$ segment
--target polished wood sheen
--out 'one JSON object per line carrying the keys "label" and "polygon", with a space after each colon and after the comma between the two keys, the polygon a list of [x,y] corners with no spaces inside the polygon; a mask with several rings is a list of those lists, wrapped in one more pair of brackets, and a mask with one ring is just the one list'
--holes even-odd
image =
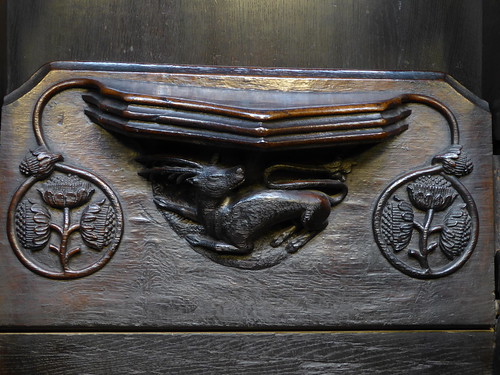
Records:
{"label": "polished wood sheen", "polygon": [[141,0],[141,2],[117,0],[91,0],[84,2],[77,0],[15,0],[8,3],[8,93],[18,87],[41,66],[49,61],[68,60],[137,63],[239,66],[361,69],[380,70],[423,70],[448,72],[477,95],[481,94],[482,68],[482,9],[480,1],[460,0],[442,0],[423,5],[420,0],[358,0],[354,1],[332,0],[297,0],[291,1],[245,0]]}
{"label": "polished wood sheen", "polygon": [[[106,266],[89,276],[66,282],[46,279],[32,273],[19,262],[6,239],[2,237],[2,299],[1,318],[4,326],[14,328],[29,324],[45,328],[128,327],[183,329],[294,327],[322,328],[327,327],[358,329],[370,327],[466,327],[487,328],[493,324],[494,302],[490,290],[493,280],[493,237],[491,197],[491,147],[489,141],[488,115],[483,103],[447,76],[436,74],[303,71],[294,76],[288,70],[239,70],[237,75],[233,69],[164,66],[69,64],[49,65],[29,83],[6,99],[2,132],[2,174],[9,177],[2,182],[1,195],[16,202],[25,194],[34,203],[59,207],[65,204],[50,200],[47,192],[54,191],[59,183],[50,183],[47,172],[37,172],[27,179],[18,170],[19,165],[39,143],[64,156],[64,163],[55,162],[55,176],[66,180],[68,172],[81,176],[93,186],[96,205],[100,198],[110,202],[113,194],[119,198],[124,217],[124,233],[116,253]],[[186,160],[189,156],[207,164],[218,143],[209,148],[196,142],[156,139],[147,139],[138,144],[100,128],[85,112],[87,88],[68,89],[44,102],[45,94],[59,83],[76,78],[125,85],[128,92],[138,92],[142,82],[149,82],[157,92],[178,87],[190,87],[185,93],[194,96],[210,89],[212,103],[227,103],[228,98],[216,90],[238,89],[255,96],[257,89],[285,97],[297,95],[327,95],[334,87],[336,94],[346,93],[349,101],[370,102],[373,98],[392,97],[394,93],[439,98],[442,107],[408,103],[407,129],[398,136],[379,143],[354,147],[272,153],[247,150],[217,149],[222,163],[230,167],[239,164],[259,175],[259,165],[291,164],[316,166],[334,157],[352,160],[354,164],[346,177],[349,193],[341,203],[333,207],[328,226],[296,252],[263,245],[249,256],[213,252],[208,244],[194,241],[185,220],[176,220],[154,203],[150,183],[137,174],[143,167],[136,159],[140,152],[161,151]],[[464,240],[470,244],[455,268],[444,268],[436,280],[420,280],[413,277],[426,277],[426,266],[401,253],[400,261],[388,257],[390,264],[382,254],[373,231],[374,210],[378,199],[388,199],[401,184],[400,198],[407,196],[405,184],[421,175],[436,173],[441,168],[449,168],[456,181],[464,184],[455,203],[469,205],[469,215],[474,221],[475,211],[468,202],[474,200],[480,220]],[[58,269],[56,257],[29,244],[33,249],[16,253],[28,268],[37,271],[26,259],[49,269]],[[465,164],[461,173],[432,160],[446,160],[451,145],[458,143],[471,158],[474,168]],[[9,227],[13,229],[15,202],[7,215],[6,206],[0,224],[6,228],[5,217],[11,217]],[[83,268],[91,254],[101,254],[90,250],[75,259]],[[42,117],[38,117],[38,103],[45,103]],[[434,225],[446,221],[443,210]],[[14,232],[9,228],[11,242],[17,248]],[[27,289],[12,289],[13,280]],[[446,107],[457,122],[446,119]],[[259,182],[250,179],[246,190]],[[200,222],[208,230],[210,222]],[[263,232],[255,238],[267,238]],[[448,262],[442,257],[440,267]],[[415,215],[424,213],[414,208]]]}
{"label": "polished wood sheen", "polygon": [[[391,263],[391,252],[418,269],[424,269],[408,251],[433,247],[433,241],[418,245],[423,232],[408,227],[411,214],[401,221],[387,219],[410,211],[393,196],[412,204],[415,222],[432,229],[456,217],[466,230],[457,238],[466,243],[470,213],[456,207],[464,201],[457,195],[447,221],[447,208],[424,219],[423,212],[411,203],[406,183],[392,195],[390,185],[421,168],[441,167],[451,154],[449,129],[442,114],[424,104],[406,103],[399,109],[412,112],[398,123],[409,128],[375,143],[275,151],[269,146],[255,158],[252,145],[236,152],[228,142],[217,147],[141,137],[105,130],[90,115],[105,107],[94,89],[67,89],[48,101],[41,121],[50,151],[39,149],[30,122],[35,104],[44,90],[61,80],[74,79],[76,67],[46,69],[12,97],[2,121],[0,152],[0,330],[13,333],[0,335],[0,373],[176,373],[449,374],[494,374],[500,370],[500,345],[493,342],[495,318],[492,253],[499,236],[493,237],[493,201],[489,119],[482,103],[444,74],[369,72],[365,70],[443,71],[489,103],[494,123],[498,116],[499,71],[498,66],[499,6],[495,0],[352,0],[285,1],[249,0],[0,0],[0,94],[19,89],[39,67],[53,60],[98,61],[86,67],[122,77],[112,69],[130,73],[120,88],[136,95],[145,84],[130,85],[130,75],[136,82],[145,81],[144,68],[132,64],[181,64],[187,89],[195,81],[207,87],[212,66],[290,67],[266,72],[283,83],[291,84],[290,77],[302,77],[302,94],[333,89],[313,85],[312,74],[303,69],[362,69],[354,98],[363,92],[401,88],[392,97],[411,92],[433,96],[457,117],[461,145],[475,168],[457,181],[466,188],[478,208],[478,242],[462,266],[434,280],[417,279]],[[266,189],[304,188],[304,179],[336,185],[339,204],[331,206],[328,226],[293,253],[264,246],[271,239],[260,232],[251,255],[220,254],[201,246],[183,230],[193,228],[193,223],[184,224],[157,198],[182,198],[192,210],[191,185],[165,159],[166,152],[193,166],[195,162],[207,176],[211,164],[233,174],[241,166],[247,181],[227,194],[235,203],[239,190],[267,183]],[[82,264],[91,251],[108,250],[111,236],[96,235],[105,229],[102,212],[111,210],[102,190],[88,180],[63,179],[83,187],[79,207],[69,209],[69,245],[51,228],[50,253],[36,249],[45,244],[44,209],[52,214],[51,222],[64,232],[63,210],[47,205],[66,205],[50,194],[64,185],[61,181],[44,186],[52,177],[68,175],[50,163],[39,166],[39,158],[95,174],[115,192],[124,212],[123,241],[96,272],[61,281],[33,272],[18,259],[8,240],[5,219],[12,196],[29,178],[18,169],[35,174],[31,197],[42,223],[37,237],[28,229],[23,240],[35,257],[53,256],[46,266],[60,273],[65,253],[71,268]],[[382,254],[372,227],[375,209],[395,236],[378,236],[392,245]],[[173,72],[172,68],[149,65],[149,89]],[[159,167],[174,182],[169,192],[159,191],[154,182]],[[236,68],[235,76],[262,76],[260,69]],[[448,262],[440,245],[427,255],[432,263],[436,254]],[[143,108],[134,104],[125,113],[144,116]],[[448,240],[443,246],[455,261],[456,248]],[[278,86],[278,92],[298,88],[299,79],[290,86]],[[137,121],[119,114],[119,126]],[[217,83],[237,88],[237,78]],[[256,131],[249,125],[250,133],[273,131],[271,126]],[[252,123],[230,119],[243,128]],[[49,81],[35,87],[47,72]],[[444,182],[438,178],[430,178],[435,187]],[[404,249],[410,231],[413,244]],[[210,223],[209,215],[196,220]],[[252,79],[244,87],[253,91]],[[156,120],[137,122],[151,126]],[[116,113],[116,101],[108,108]],[[187,95],[182,100],[200,100]],[[490,367],[494,355],[496,371]],[[204,104],[215,97],[207,95]]]}

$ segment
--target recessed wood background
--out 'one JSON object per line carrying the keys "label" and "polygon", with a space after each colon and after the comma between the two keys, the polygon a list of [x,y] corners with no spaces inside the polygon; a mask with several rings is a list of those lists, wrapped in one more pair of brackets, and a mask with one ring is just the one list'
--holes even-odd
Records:
{"label": "recessed wood background", "polygon": [[[51,280],[36,275],[24,267],[12,252],[6,238],[2,238],[1,321],[6,326],[14,328],[28,325],[57,328],[141,327],[166,329],[261,328],[283,327],[334,328],[467,327],[488,328],[494,323],[493,282],[492,169],[489,117],[482,104],[457,86],[468,98],[439,76],[430,76],[426,79],[406,79],[402,76],[348,79],[348,73],[338,73],[344,78],[335,78],[335,73],[308,72],[316,78],[286,76],[281,78],[254,75],[249,79],[222,69],[203,69],[203,73],[181,73],[183,68],[164,68],[168,73],[123,73],[83,64],[69,65],[58,70],[57,65],[31,90],[29,85],[7,99],[3,114],[1,170],[5,177],[0,193],[8,201],[23,179],[17,168],[25,154],[35,143],[30,121],[35,101],[45,90],[56,82],[75,77],[115,80],[122,85],[125,79],[133,90],[135,80],[146,80],[161,84],[226,88],[251,85],[252,89],[277,90],[316,93],[335,91],[387,96],[409,92],[437,97],[454,112],[459,121],[461,142],[474,161],[475,171],[461,179],[475,199],[480,215],[480,237],[474,253],[464,267],[449,276],[434,280],[418,280],[403,274],[390,265],[380,252],[372,234],[372,215],[375,202],[388,184],[402,174],[430,163],[433,156],[446,150],[449,144],[449,129],[441,115],[426,106],[410,104],[409,129],[393,139],[357,150],[351,158],[357,163],[347,178],[349,193],[346,200],[332,210],[329,226],[302,249],[274,267],[262,270],[243,270],[214,263],[196,252],[169,227],[153,202],[149,182],[136,174],[140,168],[135,150],[93,123],[85,116],[81,90],[68,90],[56,96],[48,103],[44,116],[46,139],[53,149],[64,154],[66,161],[104,177],[122,201],[125,219],[125,233],[116,255],[101,271],[84,278],[70,281]],[[5,229],[6,205],[0,220],[0,226]],[[305,161],[311,161],[306,150],[301,150]]]}

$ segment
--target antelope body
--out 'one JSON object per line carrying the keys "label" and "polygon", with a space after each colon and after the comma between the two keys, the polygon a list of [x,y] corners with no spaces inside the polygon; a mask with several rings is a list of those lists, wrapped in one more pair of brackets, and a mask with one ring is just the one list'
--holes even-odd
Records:
{"label": "antelope body", "polygon": [[312,190],[259,189],[242,195],[234,192],[245,180],[243,167],[238,166],[229,168],[213,165],[205,165],[179,158],[163,158],[164,165],[142,170],[141,175],[167,175],[170,179],[175,178],[177,183],[184,182],[190,183],[194,188],[197,200],[193,207],[169,201],[162,197],[155,197],[155,202],[160,208],[177,213],[202,225],[205,229],[206,235],[192,234],[185,237],[192,246],[200,246],[217,252],[237,254],[247,254],[253,250],[255,239],[279,224],[290,222],[292,224],[272,241],[271,245],[276,247],[288,241],[286,245],[287,251],[294,252],[327,226],[332,204],[338,203],[325,193]]}

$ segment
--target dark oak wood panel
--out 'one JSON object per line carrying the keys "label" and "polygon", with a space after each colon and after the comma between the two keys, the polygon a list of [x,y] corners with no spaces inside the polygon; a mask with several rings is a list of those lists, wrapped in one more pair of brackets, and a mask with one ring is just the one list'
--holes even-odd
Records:
{"label": "dark oak wood panel", "polygon": [[483,3],[483,63],[482,76],[483,84],[482,97],[490,103],[490,110],[492,113],[492,120],[495,145],[495,154],[500,154],[499,139],[500,141],[500,73],[497,67],[497,63],[500,58],[500,51],[497,47],[500,36],[500,24],[498,20],[500,16],[500,2],[493,0],[485,0]]}
{"label": "dark oak wood panel", "polygon": [[[488,115],[480,101],[462,96],[448,81],[432,75],[422,79],[397,79],[392,81],[371,76],[350,79],[345,71],[336,79],[334,73],[307,71],[316,78],[282,76],[274,77],[277,71],[255,73],[250,81],[230,71],[204,68],[198,73],[171,74],[178,68],[170,67],[170,74],[159,73],[157,68],[146,77],[139,72],[121,73],[113,70],[92,72],[82,66],[52,71],[31,91],[19,97],[5,107],[4,124],[16,124],[2,128],[2,174],[7,177],[2,185],[2,194],[10,198],[24,179],[17,169],[28,149],[36,144],[30,123],[35,99],[54,83],[74,77],[128,81],[131,88],[137,88],[140,81],[161,82],[168,86],[196,84],[197,89],[251,87],[253,93],[260,84],[263,90],[304,93],[328,93],[334,86],[338,93],[370,92],[372,96],[399,93],[417,93],[439,98],[459,119],[461,143],[471,156],[474,164],[474,173],[460,178],[475,199],[480,215],[479,243],[469,261],[454,274],[435,280],[419,280],[403,274],[389,264],[380,251],[373,237],[371,218],[376,201],[388,184],[403,173],[429,164],[432,158],[448,148],[450,136],[446,120],[437,112],[420,104],[407,104],[410,111],[408,130],[391,140],[356,151],[351,157],[357,163],[347,177],[349,193],[346,199],[332,211],[330,225],[302,249],[270,269],[235,269],[235,260],[212,262],[215,258],[193,250],[186,241],[171,230],[152,200],[149,182],[136,174],[142,167],[135,159],[138,154],[135,148],[97,126],[84,114],[83,90],[67,90],[50,99],[43,116],[46,138],[53,149],[66,155],[66,161],[91,170],[106,179],[120,197],[126,219],[123,240],[116,254],[106,267],[88,277],[65,282],[43,278],[23,267],[12,251],[2,251],[2,323],[14,330],[28,324],[38,327],[146,327],[206,329],[210,328],[333,327],[365,328],[370,327],[490,327],[494,324],[493,283],[493,247],[491,169],[491,145],[489,138]],[[0,224],[4,227],[7,215],[5,206]],[[7,239],[2,238],[2,248],[10,249]],[[200,145],[187,145],[193,152],[199,151]],[[299,157],[310,158],[304,150]]]}
{"label": "dark oak wood panel", "polygon": [[373,0],[352,1],[332,0],[306,1],[228,0],[164,1],[158,0],[136,1],[16,0],[8,3],[9,55],[8,68],[9,92],[19,86],[39,67],[49,61],[70,60],[241,66],[295,67],[397,70],[430,70],[448,72],[475,93],[481,94],[481,45],[482,41],[481,2],[464,0],[425,1]]}
{"label": "dark oak wood panel", "polygon": [[[65,282],[48,280],[24,270],[9,248],[4,252],[4,229],[0,235],[0,304],[2,329],[23,331],[61,329],[109,330],[243,328],[303,327],[408,328],[491,327],[494,321],[492,262],[493,239],[483,232],[492,230],[493,215],[486,214],[480,227],[480,245],[462,270],[442,280],[410,280],[387,263],[373,244],[372,234],[363,233],[370,218],[354,195],[365,190],[360,199],[371,199],[391,178],[363,173],[363,166],[407,164],[409,168],[426,162],[424,155],[401,159],[400,152],[439,148],[433,141],[443,136],[441,118],[417,105],[411,105],[413,131],[388,143],[389,155],[385,156],[385,145],[372,147],[348,177],[349,190],[345,211],[335,208],[330,228],[319,240],[341,250],[334,253],[312,245],[312,252],[298,254],[270,270],[254,271],[227,269],[192,251],[182,238],[177,238],[153,203],[132,189],[152,189],[149,183],[135,175],[140,165],[133,160],[137,153],[106,132],[90,130],[87,118],[60,110],[60,104],[71,103],[70,112],[81,110],[80,92],[70,91],[52,100],[46,116],[53,124],[48,131],[58,150],[75,156],[82,148],[65,140],[84,142],[92,154],[86,159],[71,157],[70,162],[96,168],[114,181],[130,202],[125,211],[133,214],[133,228],[126,224],[126,243],[104,269],[86,278]],[[493,120],[498,118],[498,5],[496,0],[318,0],[271,1],[263,0],[87,0],[0,0],[0,94],[16,89],[43,64],[56,60],[108,61],[171,64],[445,71],[492,104]],[[352,333],[152,334],[114,335],[110,334],[0,335],[0,373],[194,373],[373,373],[488,374],[500,371],[498,342],[496,348],[496,371],[491,369],[493,332],[371,332]],[[466,111],[470,104],[466,99],[460,106],[459,117],[476,116],[465,136],[466,147],[481,140],[474,152],[475,172],[491,168],[489,135],[478,120],[485,117],[483,110]],[[6,189],[10,195],[22,180],[16,168],[27,149],[14,143],[35,144],[20,116],[17,130],[2,134],[2,147],[7,144],[13,164],[0,170],[1,179],[16,181]],[[492,206],[491,179],[483,178],[473,185],[468,176],[464,181],[474,197],[483,195],[480,210]],[[367,218],[356,225],[357,239],[346,241],[334,234],[348,227],[337,226],[350,211]],[[419,132],[430,141],[410,145]],[[355,243],[362,243],[366,252],[351,251]],[[68,129],[86,123],[77,136]],[[2,199],[0,205],[2,216],[8,204]],[[171,241],[160,240],[168,231]],[[23,109],[28,119],[31,109]],[[148,240],[132,242],[143,236]]]}
{"label": "dark oak wood panel", "polygon": [[0,374],[121,374],[125,373],[144,374],[317,374],[371,374],[482,375],[491,374],[493,332],[399,332],[315,333],[238,333],[108,334],[0,334]]}

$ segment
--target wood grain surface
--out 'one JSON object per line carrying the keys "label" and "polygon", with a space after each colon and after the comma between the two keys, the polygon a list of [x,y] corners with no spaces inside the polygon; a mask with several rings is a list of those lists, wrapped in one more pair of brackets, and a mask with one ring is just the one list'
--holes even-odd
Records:
{"label": "wood grain surface", "polygon": [[[24,268],[5,244],[3,221],[0,236],[0,324],[3,330],[32,331],[62,328],[102,330],[168,329],[249,328],[341,326],[363,328],[405,327],[490,327],[493,323],[492,233],[493,214],[484,215],[480,244],[464,269],[441,281],[413,280],[393,269],[382,257],[367,229],[369,218],[362,200],[372,201],[393,176],[370,175],[358,169],[349,179],[350,195],[342,215],[361,214],[360,224],[353,227],[354,236],[348,240],[334,234],[339,228],[323,237],[336,252],[316,247],[271,271],[230,270],[197,254],[172,232],[151,201],[133,189],[149,192],[150,185],[136,176],[135,153],[104,132],[96,131],[80,112],[83,105],[77,92],[69,92],[52,101],[49,115],[58,148],[75,156],[70,161],[100,170],[128,201],[127,241],[105,268],[94,275],[77,281],[64,282],[44,279]],[[317,1],[217,0],[107,0],[0,0],[0,78],[1,95],[17,88],[43,64],[57,60],[109,61],[181,64],[400,70],[431,70],[448,72],[472,91],[493,103],[492,111],[498,116],[498,7],[497,1],[443,0],[321,0]],[[485,374],[490,374],[493,349],[492,332],[426,332],[398,331],[384,333],[364,332],[355,333],[287,334],[283,333],[126,335],[70,334],[0,335],[0,374],[209,373]],[[491,209],[490,146],[486,115],[462,98],[452,100],[466,126],[466,147],[474,143],[475,172],[465,182],[475,197],[482,196],[482,213]],[[11,180],[1,193],[10,196],[22,180],[17,168],[27,149],[35,144],[27,121],[36,93],[9,107],[21,111],[20,117],[5,116],[2,122],[0,185]],[[413,143],[409,137],[389,143],[390,155],[379,149],[369,150],[360,163],[371,166],[403,164],[404,168],[429,162],[422,150],[440,148],[432,143],[443,120],[415,105],[416,124],[411,137],[430,140]],[[411,151],[418,160],[399,159],[402,150]],[[81,144],[85,144],[90,157],[80,161]],[[8,199],[0,199],[0,217],[4,216]],[[16,126],[5,132],[4,122],[12,121]],[[69,114],[58,105],[70,101]],[[497,342],[496,373],[500,370]],[[154,239],[165,235],[172,236],[168,241]],[[477,170],[486,175],[475,181]],[[352,200],[353,191],[361,200]],[[343,218],[334,216],[335,224]]]}
{"label": "wood grain surface", "polygon": [[371,374],[482,375],[491,374],[493,332],[400,332],[287,333],[210,333],[134,334],[0,334],[0,374],[7,374],[134,374],[330,374]]}
{"label": "wood grain surface", "polygon": [[65,60],[100,61],[208,65],[396,70],[420,70],[443,71],[449,73],[477,95],[481,94],[482,48],[482,9],[480,1],[458,0],[423,1],[377,0],[344,1],[340,0],[295,1],[239,0],[197,0],[193,1],[161,0],[126,1],[120,0],[42,0],[16,0],[8,3],[8,92],[14,90],[42,65],[50,61]]}
{"label": "wood grain surface", "polygon": [[[2,132],[1,174],[5,177],[0,192],[8,201],[23,179],[17,168],[26,152],[35,145],[30,121],[35,99],[55,82],[76,77],[111,78],[119,82],[157,81],[170,85],[194,83],[199,86],[222,88],[261,84],[265,90],[328,92],[334,87],[337,92],[413,92],[437,97],[455,113],[460,125],[461,141],[475,164],[474,173],[461,179],[476,201],[480,215],[480,236],[475,252],[463,268],[449,276],[434,280],[418,280],[403,274],[390,265],[382,255],[373,238],[371,218],[375,202],[385,187],[398,176],[414,168],[424,165],[449,146],[449,132],[445,121],[437,112],[418,104],[407,105],[412,112],[408,131],[392,140],[360,150],[351,157],[357,163],[348,177],[349,195],[332,213],[329,226],[304,248],[275,267],[263,270],[243,270],[216,264],[195,251],[171,230],[152,201],[150,184],[136,173],[140,167],[135,149],[92,123],[83,112],[82,90],[69,90],[58,95],[49,102],[44,114],[46,138],[53,149],[64,154],[67,162],[90,169],[106,179],[120,197],[126,218],[124,238],[116,254],[108,265],[91,276],[66,282],[47,279],[34,274],[22,265],[11,250],[6,238],[2,238],[0,295],[2,299],[0,320],[4,326],[14,329],[29,325],[33,327],[98,328],[142,327],[168,329],[307,327],[365,328],[400,327],[490,327],[494,324],[493,275],[493,233],[491,147],[488,112],[459,93],[444,80],[369,79],[284,77],[277,79],[254,76],[250,84],[242,76],[148,73],[91,72],[83,68],[79,70],[56,70],[51,72],[32,90],[5,107]],[[3,207],[0,224],[4,228],[7,207]],[[305,161],[312,156],[300,151]]]}

